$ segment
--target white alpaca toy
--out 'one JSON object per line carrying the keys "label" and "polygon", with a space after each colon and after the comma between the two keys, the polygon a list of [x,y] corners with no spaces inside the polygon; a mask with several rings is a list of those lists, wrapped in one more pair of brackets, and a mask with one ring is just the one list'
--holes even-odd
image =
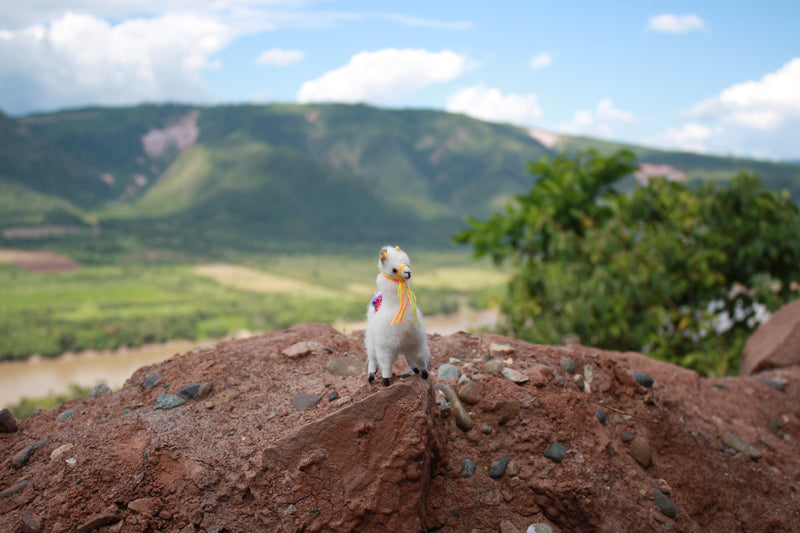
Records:
{"label": "white alpaca toy", "polygon": [[367,325],[365,342],[368,358],[369,383],[373,382],[377,368],[380,367],[384,385],[389,386],[393,363],[402,355],[411,369],[427,380],[430,355],[422,313],[416,304],[416,297],[407,285],[412,274],[409,264],[409,256],[398,247],[386,246],[381,249],[378,264],[380,272],[376,279],[378,291],[367,308]]}

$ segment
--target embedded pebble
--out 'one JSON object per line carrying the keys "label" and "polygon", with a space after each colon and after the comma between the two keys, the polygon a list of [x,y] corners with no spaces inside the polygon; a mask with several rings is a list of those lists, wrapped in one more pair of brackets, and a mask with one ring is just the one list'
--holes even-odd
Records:
{"label": "embedded pebble", "polygon": [[654,385],[654,381],[653,377],[646,373],[640,372],[634,372],[634,378],[637,383],[642,386],[648,388],[652,387]]}
{"label": "embedded pebble", "polygon": [[549,524],[545,523],[535,523],[528,526],[526,533],[554,533],[553,528]]}
{"label": "embedded pebble", "polygon": [[58,447],[51,452],[50,456],[50,460],[55,460],[66,452],[72,449],[75,446],[71,443],[67,443]]}
{"label": "embedded pebble", "polygon": [[530,379],[528,376],[516,370],[509,368],[503,368],[502,373],[503,377],[515,383],[519,384],[523,384],[529,381]]}
{"label": "embedded pebble", "polygon": [[605,424],[607,418],[605,413],[602,409],[598,409],[596,413],[596,416],[598,420],[601,424]]}
{"label": "embedded pebble", "polygon": [[35,515],[29,511],[23,511],[20,515],[20,519],[22,523],[22,529],[23,533],[38,533],[42,531],[42,527],[39,518]]}
{"label": "embedded pebble", "polygon": [[625,431],[624,431],[621,437],[621,439],[624,443],[628,443],[634,440],[635,436],[636,435],[632,432],[628,430],[627,430]]}
{"label": "embedded pebble", "polygon": [[515,351],[513,347],[508,344],[501,344],[492,342],[490,345],[490,353],[493,355],[507,355],[512,353]]}
{"label": "embedded pebble", "polygon": [[17,431],[17,424],[12,412],[9,409],[5,408],[0,411],[0,433],[12,433]]}
{"label": "embedded pebble", "polygon": [[567,448],[556,441],[553,441],[548,447],[545,451],[543,455],[547,458],[557,463],[561,463],[564,459]]}
{"label": "embedded pebble", "polygon": [[746,443],[730,432],[726,432],[722,437],[722,441],[726,446],[742,453],[754,460],[760,459],[764,454],[758,449]]}
{"label": "embedded pebble", "polygon": [[462,476],[465,478],[469,478],[475,473],[476,469],[476,464],[469,459],[465,459],[462,463],[461,470]]}
{"label": "embedded pebble", "polygon": [[70,420],[70,419],[74,417],[77,413],[74,409],[69,409],[64,411],[57,416],[57,420],[62,421]]}
{"label": "embedded pebble", "polygon": [[334,391],[335,392],[330,393],[328,397],[328,401],[331,402],[336,400],[340,397],[339,396],[338,392]]}
{"label": "embedded pebble", "polygon": [[438,379],[446,381],[453,380],[457,379],[459,373],[457,367],[448,363],[446,363],[439,366],[437,370],[437,375]]}
{"label": "embedded pebble", "polygon": [[560,366],[565,372],[569,374],[573,374],[576,369],[576,365],[574,361],[570,358],[560,358]]}
{"label": "embedded pebble", "polygon": [[185,400],[179,396],[162,392],[161,391],[158,395],[156,403],[153,410],[163,409],[164,410],[168,410],[179,406],[185,403]]}
{"label": "embedded pebble", "polygon": [[11,486],[0,491],[0,498],[9,497],[21,493],[28,484],[30,480],[24,479]]}
{"label": "embedded pebble", "polygon": [[501,373],[503,369],[503,365],[500,361],[490,360],[485,363],[485,372],[492,375],[496,375]]}
{"label": "embedded pebble", "polygon": [[677,515],[677,511],[674,505],[668,496],[667,496],[658,489],[653,489],[652,491],[655,502],[661,513],[669,518],[674,519]]}
{"label": "embedded pebble", "polygon": [[593,379],[593,370],[591,366],[589,365],[585,365],[583,369],[583,374],[586,382],[590,384],[592,383]]}
{"label": "embedded pebble", "polygon": [[301,341],[281,351],[283,355],[289,358],[294,359],[300,358],[308,355],[314,352],[319,352],[324,351],[325,347],[320,343],[313,341]]}
{"label": "embedded pebble", "polygon": [[484,425],[481,429],[481,432],[487,435],[489,435],[493,432],[493,428],[492,427],[488,425]]}
{"label": "embedded pebble", "polygon": [[775,380],[770,379],[763,377],[759,377],[759,380],[766,385],[778,391],[785,392],[786,390],[785,384],[782,383]]}
{"label": "embedded pebble", "polygon": [[163,374],[159,374],[151,376],[147,378],[146,378],[142,386],[144,388],[148,389],[152,389],[158,382],[163,376]]}
{"label": "embedded pebble", "polygon": [[444,394],[446,400],[451,404],[451,408],[455,417],[457,427],[465,432],[471,430],[473,426],[473,422],[468,412],[459,399],[455,392],[449,385],[443,383],[439,383],[435,386]]}
{"label": "embedded pebble", "polygon": [[631,441],[628,451],[631,456],[644,468],[649,468],[653,463],[652,451],[647,440],[643,437],[638,435]]}
{"label": "embedded pebble", "polygon": [[306,393],[301,393],[294,396],[291,400],[292,405],[299,411],[302,411],[306,409],[314,406],[320,401],[322,397],[321,395]]}
{"label": "embedded pebble", "polygon": [[29,445],[19,452],[12,461],[12,464],[15,469],[20,469],[26,465],[36,451],[48,443],[48,439],[43,439]]}
{"label": "embedded pebble", "polygon": [[363,359],[356,355],[347,355],[343,357],[331,359],[327,364],[326,368],[329,373],[343,377],[357,377],[363,375],[365,365]]}
{"label": "embedded pebble", "polygon": [[199,401],[207,397],[211,390],[212,386],[210,383],[205,382],[201,383],[194,383],[184,386],[176,393],[181,397],[187,400],[192,400]]}
{"label": "embedded pebble", "polygon": [[489,472],[489,476],[494,479],[497,479],[503,476],[510,460],[510,455],[504,455],[501,457],[493,461],[490,466]]}
{"label": "embedded pebble", "polygon": [[88,398],[93,398],[105,396],[111,394],[112,392],[111,388],[107,384],[103,383],[99,383],[92,388],[88,394]]}
{"label": "embedded pebble", "polygon": [[458,396],[460,400],[468,404],[473,405],[481,401],[482,397],[479,386],[474,382],[470,381],[466,383],[459,389]]}

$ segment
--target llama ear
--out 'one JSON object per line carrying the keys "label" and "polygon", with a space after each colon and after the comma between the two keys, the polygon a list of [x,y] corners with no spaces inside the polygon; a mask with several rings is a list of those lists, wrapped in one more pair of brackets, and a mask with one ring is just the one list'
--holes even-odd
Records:
{"label": "llama ear", "polygon": [[382,262],[386,260],[387,256],[387,248],[385,247],[381,249],[380,255],[380,259]]}
{"label": "llama ear", "polygon": [[395,246],[395,247],[398,251],[402,252],[402,250],[399,246]]}

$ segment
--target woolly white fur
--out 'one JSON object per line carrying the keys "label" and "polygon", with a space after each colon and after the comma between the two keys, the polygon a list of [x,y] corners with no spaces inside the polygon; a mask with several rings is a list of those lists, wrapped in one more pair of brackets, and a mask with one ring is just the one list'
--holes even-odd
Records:
{"label": "woolly white fur", "polygon": [[377,313],[371,302],[367,308],[367,324],[365,342],[368,359],[368,370],[370,383],[374,378],[376,371],[380,367],[384,385],[388,385],[394,362],[402,355],[411,369],[427,378],[430,356],[425,327],[421,310],[417,306],[416,313],[418,325],[415,321],[414,309],[409,305],[401,321],[395,325],[391,324],[399,309],[401,303],[398,297],[398,282],[385,278],[382,274],[395,278],[400,274],[406,281],[411,279],[410,259],[406,253],[393,246],[384,246],[381,251],[386,251],[385,259],[380,259],[384,254],[379,255],[378,265],[380,272],[376,279],[378,294],[382,295],[382,301]]}

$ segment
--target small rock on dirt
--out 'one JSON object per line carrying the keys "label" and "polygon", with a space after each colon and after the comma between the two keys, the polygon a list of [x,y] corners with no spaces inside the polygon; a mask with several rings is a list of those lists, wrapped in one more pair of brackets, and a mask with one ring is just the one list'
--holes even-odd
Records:
{"label": "small rock on dirt", "polygon": [[649,468],[653,463],[653,458],[652,451],[648,442],[645,438],[638,434],[631,442],[628,450],[630,455],[644,468]]}
{"label": "small rock on dirt", "polygon": [[450,380],[454,380],[458,378],[458,369],[453,364],[446,363],[439,366],[437,370],[437,376],[439,380],[449,381]]}
{"label": "small rock on dirt", "polygon": [[543,523],[536,523],[528,526],[526,533],[554,533],[553,528],[549,524]]}
{"label": "small rock on dirt", "polygon": [[519,384],[523,384],[529,381],[530,379],[528,376],[516,370],[509,368],[503,368],[502,373],[503,377],[515,383]]}
{"label": "small rock on dirt", "polygon": [[172,394],[161,392],[158,395],[156,403],[153,410],[159,410],[157,409],[168,410],[177,407],[185,403],[185,400],[179,396]]}
{"label": "small rock on dirt", "polygon": [[489,473],[488,473],[491,478],[496,479],[502,477],[505,472],[510,459],[510,455],[503,455],[503,456],[493,461],[490,466]]}
{"label": "small rock on dirt", "polygon": [[283,355],[291,359],[297,359],[308,355],[316,351],[324,351],[324,346],[317,342],[301,341],[281,351]]}
{"label": "small rock on dirt", "polygon": [[742,453],[754,460],[760,459],[763,455],[761,451],[751,445],[746,443],[730,432],[726,432],[722,437],[722,441],[726,446]]}
{"label": "small rock on dirt", "polygon": [[475,473],[476,469],[476,464],[472,460],[468,459],[464,459],[463,463],[462,461],[461,471],[463,478],[469,478]]}
{"label": "small rock on dirt", "polygon": [[48,443],[47,438],[33,443],[27,446],[16,455],[12,462],[13,467],[16,469],[21,469],[27,464],[36,451]]}
{"label": "small rock on dirt", "polygon": [[308,408],[315,406],[321,399],[321,395],[306,393],[300,393],[293,397],[291,400],[292,405],[299,411],[302,411]]}
{"label": "small rock on dirt", "polygon": [[72,419],[77,413],[75,410],[71,409],[67,409],[61,413],[57,416],[57,420],[62,421],[64,421]]}
{"label": "small rock on dirt", "polygon": [[556,441],[552,441],[544,453],[544,457],[548,458],[557,463],[561,463],[565,456],[566,451],[566,447],[562,445]]}
{"label": "small rock on dirt", "polygon": [[195,383],[189,384],[181,388],[177,393],[179,396],[187,400],[199,401],[205,399],[212,389],[212,385],[206,381],[202,383]]}
{"label": "small rock on dirt", "polygon": [[357,377],[364,374],[364,362],[362,358],[356,355],[347,355],[344,357],[334,358],[329,361],[326,367],[329,372],[335,375],[343,377]]}
{"label": "small rock on dirt", "polygon": [[654,384],[654,378],[648,374],[643,372],[634,372],[634,378],[637,383],[642,386],[648,388],[652,387]]}
{"label": "small rock on dirt", "polygon": [[560,366],[566,373],[571,374],[575,373],[576,368],[576,364],[573,359],[564,357],[560,359]]}
{"label": "small rock on dirt", "polygon": [[111,388],[107,384],[103,383],[99,383],[93,387],[90,391],[88,395],[89,398],[95,398],[105,396],[111,394],[112,392]]}
{"label": "small rock on dirt", "polygon": [[17,424],[12,412],[9,409],[5,408],[0,411],[0,433],[13,433],[17,431]]}
{"label": "small rock on dirt", "polygon": [[674,505],[668,496],[667,496],[658,489],[653,489],[652,491],[655,503],[661,512],[663,514],[669,518],[674,519],[677,515],[677,511]]}
{"label": "small rock on dirt", "polygon": [[485,372],[492,375],[496,375],[501,373],[503,369],[503,365],[500,361],[490,360],[485,363]]}
{"label": "small rock on dirt", "polygon": [[469,381],[460,388],[458,394],[459,399],[463,402],[471,405],[475,405],[481,401],[482,397],[478,384],[472,381]]}

